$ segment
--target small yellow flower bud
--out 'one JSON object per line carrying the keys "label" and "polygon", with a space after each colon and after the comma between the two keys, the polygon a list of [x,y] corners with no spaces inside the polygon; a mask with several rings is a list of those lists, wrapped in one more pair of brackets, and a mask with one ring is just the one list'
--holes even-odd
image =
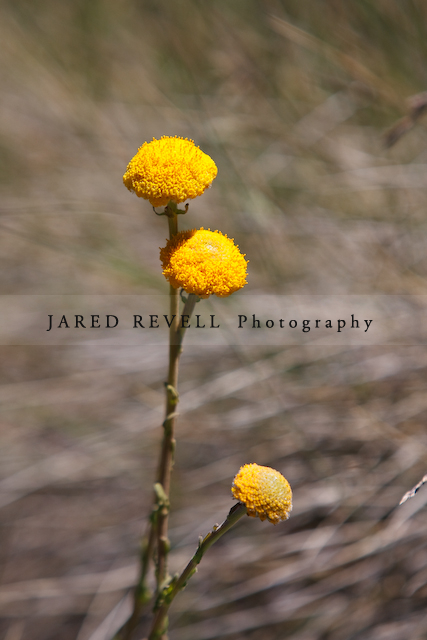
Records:
{"label": "small yellow flower bud", "polygon": [[260,466],[256,464],[245,464],[234,478],[232,489],[233,496],[247,507],[247,515],[254,517],[259,517],[263,522],[266,518],[275,525],[281,520],[286,520],[289,516],[292,509],[292,492],[288,481],[277,471],[269,467]]}

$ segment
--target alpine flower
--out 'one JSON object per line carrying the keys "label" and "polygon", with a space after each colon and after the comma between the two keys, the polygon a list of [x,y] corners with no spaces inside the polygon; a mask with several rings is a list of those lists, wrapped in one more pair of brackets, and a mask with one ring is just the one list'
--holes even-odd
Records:
{"label": "alpine flower", "polygon": [[208,298],[212,293],[220,297],[226,297],[246,285],[247,261],[239,249],[230,238],[218,231],[213,231],[202,229],[196,230],[182,231],[172,237],[160,251],[160,258],[162,262],[164,276],[174,288],[183,288],[186,292],[195,294],[201,298]]}
{"label": "alpine flower", "polygon": [[123,177],[123,181],[126,187],[138,196],[148,200],[155,207],[166,205],[170,200],[178,204],[201,195],[211,184],[217,174],[217,168],[214,161],[190,140],[186,138],[162,136],[160,140],[154,139],[150,142],[145,142],[139,149],[137,153],[127,166],[127,170]]}

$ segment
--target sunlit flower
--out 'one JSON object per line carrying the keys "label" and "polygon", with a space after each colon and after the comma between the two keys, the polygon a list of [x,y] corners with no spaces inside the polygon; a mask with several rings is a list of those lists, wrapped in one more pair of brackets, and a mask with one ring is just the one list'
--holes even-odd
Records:
{"label": "sunlit flower", "polygon": [[292,509],[292,492],[288,481],[277,471],[271,468],[254,464],[247,464],[240,468],[239,473],[235,476],[231,490],[234,497],[245,505],[249,516],[258,517],[263,521],[267,519],[274,524],[287,519]]}
{"label": "sunlit flower", "polygon": [[123,181],[126,187],[138,196],[148,200],[154,207],[166,205],[170,200],[178,204],[201,195],[211,184],[217,174],[217,168],[213,160],[196,146],[193,141],[186,138],[164,136],[159,140],[153,139],[151,143],[146,142],[140,147],[137,153],[128,165]]}
{"label": "sunlit flower", "polygon": [[232,240],[218,231],[205,230],[202,228],[198,230],[183,231],[174,236],[160,252],[164,275],[173,287],[178,288],[182,287],[187,293],[193,293],[202,298],[206,298],[213,294],[222,297],[228,296],[242,287],[246,284],[247,262],[244,256]]}

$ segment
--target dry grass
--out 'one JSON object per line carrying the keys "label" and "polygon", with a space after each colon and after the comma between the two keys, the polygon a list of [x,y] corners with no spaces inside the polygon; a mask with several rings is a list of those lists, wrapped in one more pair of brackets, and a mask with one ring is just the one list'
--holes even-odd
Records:
{"label": "dry grass", "polygon": [[[424,293],[426,288],[427,133],[420,115],[389,150],[382,136],[408,113],[406,99],[427,89],[427,8],[418,0],[349,3],[281,0],[236,2],[66,2],[2,2],[0,69],[2,100],[0,107],[0,293],[164,293],[157,252],[166,235],[164,224],[120,184],[125,165],[142,141],[165,134],[191,136],[220,166],[213,189],[191,205],[186,225],[218,228],[235,239],[251,261],[248,293]],[[421,640],[425,635],[427,489],[398,509],[399,498],[426,472],[427,350],[420,347],[198,348],[184,352],[171,536],[173,570],[181,570],[201,535],[224,517],[231,504],[229,484],[241,464],[254,461],[280,469],[294,486],[293,518],[277,528],[250,518],[243,521],[205,557],[199,571],[173,605],[171,640],[239,639],[357,640]],[[149,507],[162,412],[166,349],[0,346],[1,454],[0,506],[2,528],[0,606],[0,632],[5,640],[102,640],[109,617],[135,580],[139,539]]]}

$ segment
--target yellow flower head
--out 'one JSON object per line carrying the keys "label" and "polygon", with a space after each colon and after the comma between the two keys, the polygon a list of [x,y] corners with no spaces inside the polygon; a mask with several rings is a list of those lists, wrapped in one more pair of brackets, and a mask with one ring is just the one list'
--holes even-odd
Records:
{"label": "yellow flower head", "polygon": [[254,464],[247,464],[240,468],[239,473],[235,476],[231,490],[234,497],[245,505],[249,516],[258,517],[263,521],[267,519],[274,524],[287,519],[292,509],[292,492],[288,481],[277,471],[271,468]]}
{"label": "yellow flower head", "polygon": [[178,204],[201,195],[211,184],[217,174],[217,168],[213,160],[196,146],[193,141],[185,138],[164,136],[159,140],[154,139],[149,143],[145,142],[128,165],[123,180],[125,186],[139,197],[149,200],[154,207],[165,205],[171,200]]}
{"label": "yellow flower head", "polygon": [[213,232],[202,228],[198,230],[183,231],[174,236],[160,252],[160,258],[162,262],[163,273],[172,286],[176,288],[182,287],[186,292],[195,294],[203,299],[212,294],[222,297],[228,296],[246,284],[247,262],[232,240],[218,231]]}

